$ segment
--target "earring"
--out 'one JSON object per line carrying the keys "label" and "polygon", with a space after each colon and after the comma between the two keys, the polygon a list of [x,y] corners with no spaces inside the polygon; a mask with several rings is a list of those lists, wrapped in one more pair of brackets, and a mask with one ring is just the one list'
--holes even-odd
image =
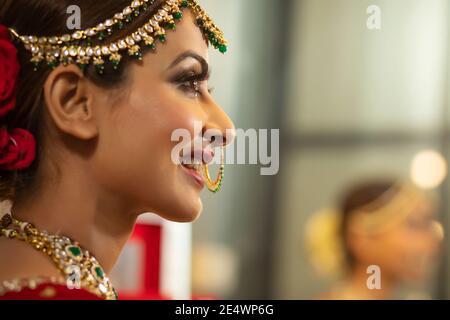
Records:
{"label": "earring", "polygon": [[222,147],[221,150],[222,154],[221,155],[221,163],[217,177],[215,181],[212,181],[211,177],[210,177],[208,165],[206,163],[203,167],[203,174],[206,181],[206,183],[208,190],[214,193],[216,193],[221,189],[224,176],[224,165],[225,167],[224,160],[224,147]]}

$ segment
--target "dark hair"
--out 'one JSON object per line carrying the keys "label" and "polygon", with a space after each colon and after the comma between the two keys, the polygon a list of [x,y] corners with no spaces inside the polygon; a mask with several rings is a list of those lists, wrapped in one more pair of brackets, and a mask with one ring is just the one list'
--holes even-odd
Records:
{"label": "dark hair", "polygon": [[[67,8],[72,5],[77,5],[81,8],[82,20],[82,29],[90,28],[120,12],[132,2],[128,0],[38,0],[2,0],[0,4],[0,23],[10,28],[14,28],[20,35],[50,36],[61,35],[72,32],[66,28],[68,16]],[[36,174],[43,148],[42,143],[43,112],[45,105],[43,94],[43,87],[46,79],[52,70],[48,67],[42,65],[38,71],[34,71],[30,59],[30,55],[21,44],[16,44],[21,68],[18,86],[17,105],[6,117],[0,118],[0,125],[10,130],[14,128],[24,128],[33,134],[36,139],[37,145],[36,159],[30,167],[25,170],[17,171],[0,171],[0,200],[13,199],[26,190],[35,182]],[[105,73],[101,76],[97,74],[94,67],[89,67],[85,72],[86,76],[96,84],[108,88],[114,88],[123,83],[127,76],[126,67],[130,60],[125,57],[117,70],[113,70],[111,66],[105,68]],[[154,3],[145,14],[142,14],[123,30],[115,32],[107,41],[113,41],[143,24],[143,20],[148,18],[162,2],[162,0]]]}
{"label": "dark hair", "polygon": [[348,230],[350,218],[355,211],[356,210],[374,202],[393,188],[395,188],[396,184],[394,179],[386,179],[384,180],[378,179],[370,180],[354,185],[343,195],[340,205],[340,211],[342,215],[341,234],[348,265],[351,269],[354,266],[355,258],[347,243]]}

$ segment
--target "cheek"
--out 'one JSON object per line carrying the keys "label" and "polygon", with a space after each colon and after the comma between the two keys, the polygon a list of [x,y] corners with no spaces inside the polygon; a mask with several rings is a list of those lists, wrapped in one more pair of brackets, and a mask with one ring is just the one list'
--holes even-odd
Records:
{"label": "cheek", "polygon": [[390,248],[386,258],[387,264],[390,268],[392,272],[396,273],[399,278],[407,278],[419,276],[422,271],[425,271],[420,269],[426,268],[425,264],[428,254],[423,248],[422,242],[418,235],[405,228],[399,226],[394,232],[393,230],[386,240],[386,246]]}
{"label": "cheek", "polygon": [[[135,201],[154,205],[153,212],[164,211],[170,211],[177,212],[177,208],[165,208],[170,204],[176,207],[177,203],[189,203],[187,196],[195,200],[194,195],[184,192],[178,192],[180,183],[185,183],[184,178],[180,178],[179,167],[174,164],[171,159],[172,150],[178,142],[172,142],[171,137],[174,130],[181,128],[186,129],[193,135],[194,121],[200,121],[201,111],[194,103],[175,92],[173,88],[162,87],[152,90],[140,90],[134,89],[124,101],[113,107],[113,111],[103,124],[100,134],[100,141],[96,167],[98,174],[109,188],[126,195]],[[198,210],[196,202],[194,207]]]}
{"label": "cheek", "polygon": [[151,90],[136,90],[130,94],[127,102],[120,106],[112,121],[113,129],[117,135],[116,137],[122,146],[130,152],[151,152],[153,158],[158,156],[158,154],[165,153],[175,145],[171,140],[172,133],[177,129],[182,128],[187,129],[192,132],[193,124],[197,118],[193,109],[184,101],[172,93],[173,89],[166,89],[162,88]]}
{"label": "cheek", "polygon": [[372,236],[372,238],[368,239],[365,246],[361,248],[360,254],[366,257],[366,261],[380,266],[382,269],[386,267],[392,271],[399,260],[401,261],[401,254],[402,256],[401,248],[396,240],[396,236],[390,232]]}
{"label": "cheek", "polygon": [[152,152],[154,157],[162,156],[168,159],[170,158],[171,151],[175,146],[177,142],[171,140],[172,135],[176,129],[184,129],[189,131],[193,135],[194,122],[199,120],[195,106],[187,102],[189,100],[178,97],[172,93],[173,89],[159,89],[154,94],[141,92],[131,97],[130,102],[131,110],[122,126],[128,128],[127,131],[132,132],[134,136],[141,137],[135,140],[136,148],[143,145],[148,145],[148,150]]}

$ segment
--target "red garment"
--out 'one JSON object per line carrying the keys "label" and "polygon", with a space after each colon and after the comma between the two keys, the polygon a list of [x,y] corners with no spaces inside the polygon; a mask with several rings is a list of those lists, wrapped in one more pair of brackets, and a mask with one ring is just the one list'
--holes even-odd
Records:
{"label": "red garment", "polygon": [[102,298],[94,294],[83,289],[70,289],[64,285],[55,284],[48,282],[50,283],[43,283],[39,285],[34,289],[26,288],[21,289],[19,292],[9,291],[2,295],[0,293],[0,300],[103,300]]}

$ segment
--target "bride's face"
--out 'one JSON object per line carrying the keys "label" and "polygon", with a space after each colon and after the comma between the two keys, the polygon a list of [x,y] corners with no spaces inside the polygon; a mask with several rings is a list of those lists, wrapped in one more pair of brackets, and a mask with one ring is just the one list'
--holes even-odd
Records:
{"label": "bride's face", "polygon": [[[104,187],[122,196],[134,206],[135,213],[154,212],[169,220],[186,222],[195,220],[203,209],[200,195],[204,188],[192,172],[182,165],[172,162],[171,153],[178,142],[171,141],[172,133],[178,129],[186,129],[191,133],[192,139],[198,139],[200,132],[194,132],[194,122],[202,122],[203,130],[218,129],[225,136],[226,130],[232,130],[233,133],[224,144],[230,143],[234,136],[234,127],[232,122],[210,95],[207,82],[209,74],[208,55],[208,48],[202,33],[195,24],[193,15],[185,9],[183,19],[177,25],[176,31],[168,31],[166,44],[157,44],[157,51],[145,54],[142,63],[130,63],[129,68],[129,81],[115,98],[111,97],[110,89],[95,88],[98,92],[95,105],[105,112],[99,118],[97,148],[92,160],[94,178]],[[192,152],[203,151],[205,161],[211,154],[212,150],[205,142],[200,150],[194,150],[192,141]],[[180,157],[190,157],[190,154],[180,154]]]}

